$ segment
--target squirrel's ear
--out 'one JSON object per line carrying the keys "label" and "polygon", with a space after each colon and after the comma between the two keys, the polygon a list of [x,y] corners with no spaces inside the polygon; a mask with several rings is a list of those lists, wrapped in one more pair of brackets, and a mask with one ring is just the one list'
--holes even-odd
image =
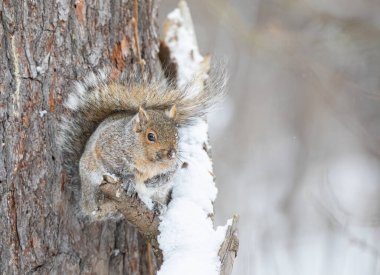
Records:
{"label": "squirrel's ear", "polygon": [[145,110],[141,107],[139,107],[139,110],[134,119],[134,128],[135,132],[139,132],[142,131],[143,126],[148,122],[149,118]]}
{"label": "squirrel's ear", "polygon": [[173,105],[170,109],[165,111],[165,113],[167,116],[168,117],[172,119],[175,119],[177,111],[176,109],[176,105]]}
{"label": "squirrel's ear", "polygon": [[140,106],[139,109],[138,116],[140,123],[145,124],[148,122],[149,118],[145,110]]}

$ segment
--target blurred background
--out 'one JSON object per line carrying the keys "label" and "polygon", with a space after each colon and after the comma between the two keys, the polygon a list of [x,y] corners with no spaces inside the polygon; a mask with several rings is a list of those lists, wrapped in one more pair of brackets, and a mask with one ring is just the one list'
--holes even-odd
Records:
{"label": "blurred background", "polygon": [[[233,274],[282,275],[380,275],[380,2],[376,0],[229,0],[193,0],[188,2],[191,10],[201,52],[214,54],[222,58],[227,58],[230,77],[228,97],[220,108],[210,119],[210,130],[213,157],[219,192],[215,207],[217,224],[221,224],[235,213],[240,214],[240,249]],[[177,6],[177,0],[161,1],[160,16],[162,22],[167,14]]]}

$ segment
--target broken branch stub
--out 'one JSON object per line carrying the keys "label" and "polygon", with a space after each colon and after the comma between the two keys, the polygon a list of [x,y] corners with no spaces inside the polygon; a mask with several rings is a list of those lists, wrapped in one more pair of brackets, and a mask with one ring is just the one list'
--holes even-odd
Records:
{"label": "broken branch stub", "polygon": [[[157,259],[158,266],[160,266],[163,259],[162,252],[159,248],[157,237],[159,233],[158,231],[159,219],[158,215],[153,211],[147,208],[145,204],[139,199],[137,195],[132,196],[128,196],[122,187],[122,183],[118,181],[113,181],[108,177],[104,177],[100,187],[107,200],[100,206],[102,212],[111,213],[110,208],[119,211],[129,223],[133,224],[144,238],[151,243],[155,255]],[[105,212],[103,208],[108,208]]]}
{"label": "broken branch stub", "polygon": [[221,261],[221,265],[220,274],[223,275],[228,275],[232,273],[233,264],[235,259],[237,256],[237,254],[239,246],[239,241],[237,235],[237,230],[238,216],[234,215],[232,219],[232,223],[227,227],[225,238],[220,248],[218,255]]}

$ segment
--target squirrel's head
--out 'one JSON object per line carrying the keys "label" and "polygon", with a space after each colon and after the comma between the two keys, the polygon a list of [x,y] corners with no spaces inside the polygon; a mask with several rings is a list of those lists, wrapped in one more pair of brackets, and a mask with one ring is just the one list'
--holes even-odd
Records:
{"label": "squirrel's head", "polygon": [[166,110],[144,110],[141,106],[138,112],[132,120],[132,126],[141,147],[142,148],[141,163],[136,163],[136,168],[141,171],[145,171],[148,169],[157,169],[163,172],[173,169],[177,162],[176,159],[178,140],[178,132],[175,121],[176,111],[176,107],[174,104],[172,107]]}

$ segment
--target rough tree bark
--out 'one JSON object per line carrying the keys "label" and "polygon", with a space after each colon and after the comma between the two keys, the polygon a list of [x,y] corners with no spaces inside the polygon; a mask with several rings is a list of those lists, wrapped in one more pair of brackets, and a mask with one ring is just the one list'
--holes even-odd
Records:
{"label": "rough tree bark", "polygon": [[5,0],[0,3],[0,195],[0,274],[151,274],[155,272],[156,264],[150,248],[134,228],[119,216],[100,222],[90,222],[78,219],[75,213],[79,199],[67,185],[56,141],[57,126],[60,115],[64,110],[62,104],[67,95],[72,80],[81,79],[86,72],[109,65],[121,70],[139,70],[145,60],[145,70],[152,72],[157,63],[158,41],[156,31],[157,5],[153,0],[138,0],[138,20],[136,14],[137,1],[47,0],[41,1]]}

